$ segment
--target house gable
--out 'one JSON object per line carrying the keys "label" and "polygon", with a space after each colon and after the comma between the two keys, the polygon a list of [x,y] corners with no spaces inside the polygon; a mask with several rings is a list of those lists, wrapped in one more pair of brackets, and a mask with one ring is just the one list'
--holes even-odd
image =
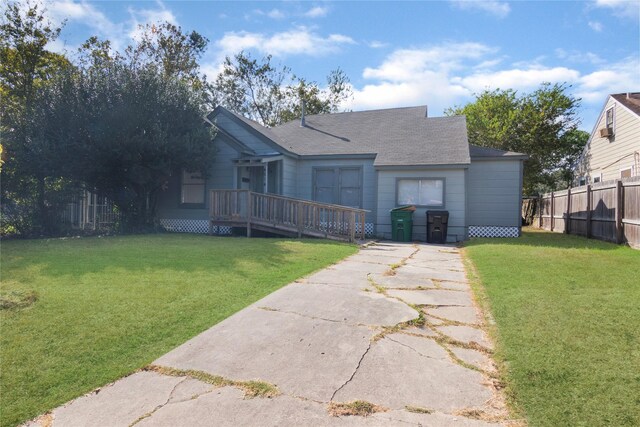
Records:
{"label": "house gable", "polygon": [[279,154],[290,155],[294,155],[290,151],[285,149],[271,138],[269,134],[269,129],[238,115],[231,112],[222,107],[216,107],[207,117],[217,128],[229,138],[234,140],[246,148],[251,154],[259,156],[265,155],[270,156]]}
{"label": "house gable", "polygon": [[[623,171],[629,171],[632,176],[640,175],[640,114],[640,94],[630,94],[631,99],[629,104],[620,101],[621,97],[626,101],[626,94],[612,95],[608,96],[579,161],[575,173],[575,184],[579,185],[584,178],[584,183],[593,183],[597,181],[607,181],[620,178]],[[600,130],[606,128],[607,110],[613,110],[613,136],[601,136]],[[628,108],[633,107],[635,102],[639,106],[635,108]]]}

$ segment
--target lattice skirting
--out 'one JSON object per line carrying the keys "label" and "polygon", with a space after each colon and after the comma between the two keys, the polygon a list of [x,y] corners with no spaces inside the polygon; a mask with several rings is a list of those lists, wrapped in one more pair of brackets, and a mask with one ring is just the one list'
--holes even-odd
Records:
{"label": "lattice skirting", "polygon": [[[168,231],[173,232],[189,233],[208,234],[210,230],[208,220],[178,219],[159,219],[160,225]],[[213,226],[211,230],[213,234],[226,235],[231,234],[231,227],[225,226]]]}
{"label": "lattice skirting", "polygon": [[[159,219],[160,225],[166,230],[172,232],[208,234],[210,230],[208,220],[178,219]],[[228,235],[232,233],[232,228],[228,226],[212,226],[211,231],[213,234],[224,235]],[[365,236],[373,236],[374,227],[374,223],[365,223]],[[356,233],[360,232],[360,224],[356,224]],[[320,225],[328,226],[327,222]]]}
{"label": "lattice skirting", "polygon": [[468,231],[469,233],[469,237],[487,237],[508,238],[519,237],[519,227],[491,226],[469,226]]}

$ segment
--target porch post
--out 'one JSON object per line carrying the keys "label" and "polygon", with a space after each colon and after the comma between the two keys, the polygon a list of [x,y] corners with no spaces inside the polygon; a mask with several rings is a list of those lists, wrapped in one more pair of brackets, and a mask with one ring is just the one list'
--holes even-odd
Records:
{"label": "porch post", "polygon": [[265,194],[268,193],[268,176],[269,162],[265,162],[264,165],[264,182],[263,187],[264,187],[263,191]]}

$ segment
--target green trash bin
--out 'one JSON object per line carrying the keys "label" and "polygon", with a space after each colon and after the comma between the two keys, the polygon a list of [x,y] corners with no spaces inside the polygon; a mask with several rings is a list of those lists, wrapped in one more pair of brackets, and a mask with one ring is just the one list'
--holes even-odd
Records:
{"label": "green trash bin", "polygon": [[412,217],[415,210],[415,206],[400,206],[402,207],[395,208],[390,211],[391,215],[392,231],[392,241],[408,242],[412,242],[412,230],[413,222]]}

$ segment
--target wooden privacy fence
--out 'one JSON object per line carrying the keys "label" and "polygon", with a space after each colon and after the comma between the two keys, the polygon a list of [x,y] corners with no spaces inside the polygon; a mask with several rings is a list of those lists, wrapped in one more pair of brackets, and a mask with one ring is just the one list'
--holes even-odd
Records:
{"label": "wooden privacy fence", "polygon": [[619,243],[627,243],[633,247],[640,247],[640,179],[632,178],[567,189],[542,195],[539,200],[536,218],[534,225],[547,230],[572,234]]}
{"label": "wooden privacy fence", "polygon": [[270,232],[290,235],[319,237],[343,240],[354,242],[356,238],[365,239],[365,220],[366,210],[309,201],[270,194],[255,193],[248,190],[211,190],[209,210],[211,225],[221,225],[245,227],[250,238],[252,228]]}

